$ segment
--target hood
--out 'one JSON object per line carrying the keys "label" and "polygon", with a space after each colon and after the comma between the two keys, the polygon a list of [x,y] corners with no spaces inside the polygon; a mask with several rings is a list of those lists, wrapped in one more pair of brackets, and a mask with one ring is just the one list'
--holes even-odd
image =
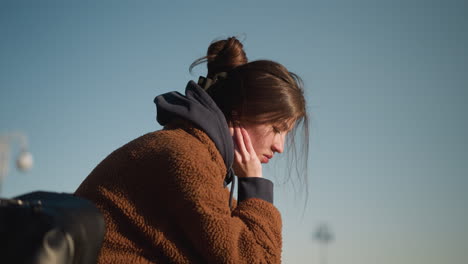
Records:
{"label": "hood", "polygon": [[224,115],[209,95],[197,84],[193,81],[189,81],[185,90],[185,95],[174,91],[157,96],[154,100],[157,110],[157,120],[160,125],[164,126],[175,119],[183,119],[193,123],[207,134],[215,144],[217,148],[224,160],[228,173],[225,182],[226,185],[231,181],[232,167],[234,156],[234,144]]}

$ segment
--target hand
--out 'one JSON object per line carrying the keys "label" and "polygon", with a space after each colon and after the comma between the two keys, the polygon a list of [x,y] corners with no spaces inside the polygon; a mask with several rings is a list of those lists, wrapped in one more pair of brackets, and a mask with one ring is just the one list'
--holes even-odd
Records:
{"label": "hand", "polygon": [[234,129],[234,135],[233,135],[235,147],[235,155],[233,167],[235,174],[239,177],[262,177],[262,166],[253,147],[248,133],[245,129],[241,127],[235,126]]}

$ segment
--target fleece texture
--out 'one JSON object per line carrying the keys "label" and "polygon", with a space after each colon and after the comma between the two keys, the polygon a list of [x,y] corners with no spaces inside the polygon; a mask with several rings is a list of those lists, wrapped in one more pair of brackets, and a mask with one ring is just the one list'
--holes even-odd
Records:
{"label": "fleece texture", "polygon": [[227,169],[223,158],[212,139],[201,128],[185,123],[181,123],[144,135],[115,150],[96,167],[76,191],[76,195],[86,198],[94,202],[104,215],[106,223],[106,234],[99,258],[99,263],[272,263],[280,263],[282,242],[281,231],[281,215],[273,204],[263,199],[248,196],[239,201],[234,208],[229,208],[229,191],[223,184],[227,173]]}

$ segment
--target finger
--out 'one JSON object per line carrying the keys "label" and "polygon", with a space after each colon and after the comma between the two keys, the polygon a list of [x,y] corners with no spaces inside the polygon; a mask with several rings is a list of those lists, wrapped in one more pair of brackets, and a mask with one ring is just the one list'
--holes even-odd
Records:
{"label": "finger", "polygon": [[242,160],[242,156],[236,149],[235,152],[235,161],[239,162],[237,163],[242,163],[243,159]]}
{"label": "finger", "polygon": [[248,154],[248,152],[246,148],[243,136],[240,127],[235,127],[235,134],[237,146],[241,154],[244,156],[247,154]]}
{"label": "finger", "polygon": [[253,147],[252,142],[248,133],[246,129],[245,128],[241,128],[241,130],[243,137],[244,144],[246,148],[247,151],[252,155],[256,155],[255,151]]}
{"label": "finger", "polygon": [[234,173],[239,177],[244,177],[245,175],[243,168],[243,162],[242,157],[238,150],[235,150],[235,161],[232,166],[233,170],[234,168]]}
{"label": "finger", "polygon": [[[245,149],[241,132],[238,128],[234,127],[234,134],[233,136],[234,140],[235,156],[236,160],[240,163],[243,163],[247,158],[248,153]],[[244,145],[244,150],[242,150],[242,148]]]}
{"label": "finger", "polygon": [[242,162],[242,156],[239,149],[238,148],[236,144],[235,143],[234,150],[235,157],[234,157],[237,162]]}

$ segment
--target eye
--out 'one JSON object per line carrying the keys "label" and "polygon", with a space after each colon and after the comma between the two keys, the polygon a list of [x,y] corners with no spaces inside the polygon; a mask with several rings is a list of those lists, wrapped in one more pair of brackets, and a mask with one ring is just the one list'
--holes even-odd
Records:
{"label": "eye", "polygon": [[273,127],[273,132],[276,134],[281,134],[282,133],[280,129],[278,127],[274,126]]}

